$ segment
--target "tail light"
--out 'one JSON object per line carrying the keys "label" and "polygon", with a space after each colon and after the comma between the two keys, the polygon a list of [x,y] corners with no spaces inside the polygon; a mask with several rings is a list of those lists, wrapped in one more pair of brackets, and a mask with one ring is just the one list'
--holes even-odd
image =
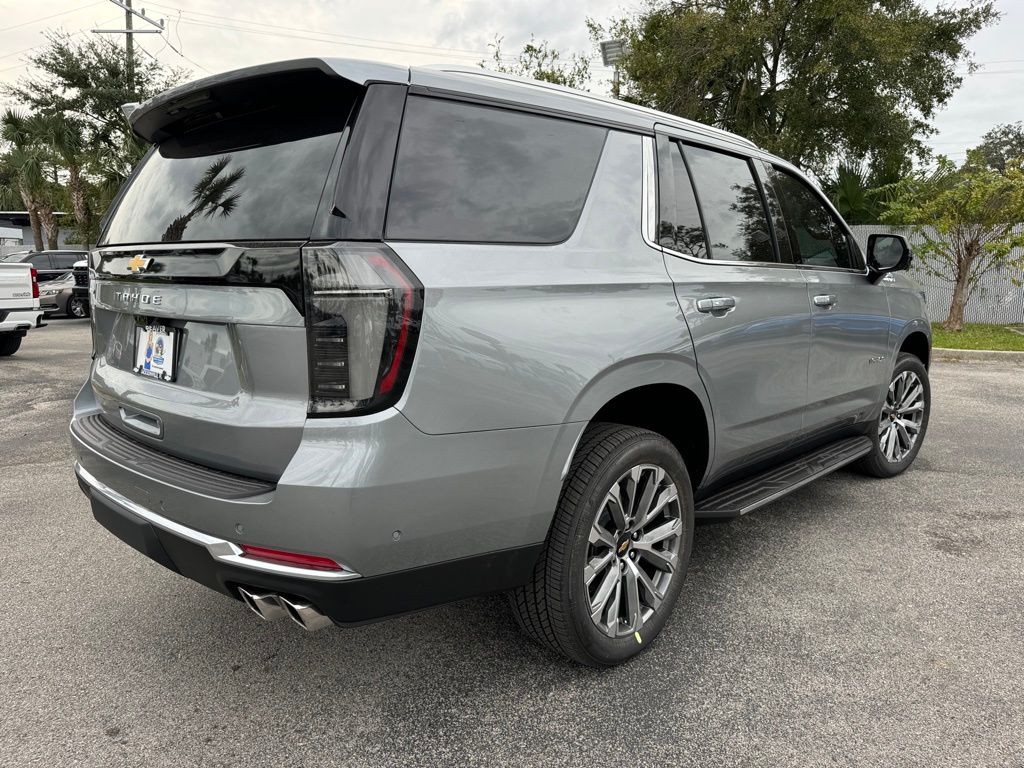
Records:
{"label": "tail light", "polygon": [[310,395],[309,413],[314,416],[355,415],[378,411],[395,403],[401,395],[412,363],[422,312],[424,288],[390,248],[380,243],[339,242],[334,244],[307,246],[302,249],[309,357]]}
{"label": "tail light", "polygon": [[32,266],[31,271],[32,293],[32,298],[40,298],[40,292],[38,282],[38,273],[36,268]]}

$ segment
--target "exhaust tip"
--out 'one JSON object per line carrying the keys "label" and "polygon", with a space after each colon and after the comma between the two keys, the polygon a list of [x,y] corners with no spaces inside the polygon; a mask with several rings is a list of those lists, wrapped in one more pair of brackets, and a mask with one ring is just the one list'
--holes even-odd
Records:
{"label": "exhaust tip", "polygon": [[260,593],[252,592],[239,586],[238,592],[246,606],[261,618],[267,621],[273,621],[283,618],[289,614],[279,601],[278,596],[272,593]]}
{"label": "exhaust tip", "polygon": [[311,632],[330,626],[333,622],[311,604],[305,601],[288,599],[282,596],[277,596],[280,604],[294,622],[304,629]]}

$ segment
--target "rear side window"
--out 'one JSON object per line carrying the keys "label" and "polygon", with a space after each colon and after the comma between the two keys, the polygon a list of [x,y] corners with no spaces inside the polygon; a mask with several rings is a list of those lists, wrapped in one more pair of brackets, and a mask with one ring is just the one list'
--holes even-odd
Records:
{"label": "rear side window", "polygon": [[51,255],[47,254],[35,254],[24,261],[28,263],[37,269],[50,270],[52,267]]}
{"label": "rear side window", "polygon": [[699,210],[680,144],[658,135],[659,222],[658,241],[662,246],[695,258],[708,258],[707,244]]}
{"label": "rear side window", "polygon": [[749,160],[704,148],[687,145],[684,150],[693,179],[707,231],[711,258],[719,260],[762,262],[775,262],[776,258],[762,196],[753,174]]}
{"label": "rear side window", "polygon": [[164,242],[304,239],[308,238],[351,103],[332,103],[330,110],[309,110],[301,114],[289,108],[271,108],[232,119],[224,119],[176,137],[166,138],[146,156],[110,219],[103,244]]}
{"label": "rear side window", "polygon": [[409,97],[404,116],[388,208],[386,236],[393,239],[461,242],[530,243],[558,243],[570,237],[581,214],[602,150],[607,131],[599,127],[496,108],[421,97]]}
{"label": "rear side window", "polygon": [[854,269],[861,269],[859,257],[855,254],[850,242],[838,221],[808,184],[787,171],[771,166],[770,171],[773,186],[780,203],[795,261],[805,265]]}
{"label": "rear side window", "polygon": [[71,269],[76,261],[82,260],[85,256],[85,254],[51,254],[53,265],[55,269]]}

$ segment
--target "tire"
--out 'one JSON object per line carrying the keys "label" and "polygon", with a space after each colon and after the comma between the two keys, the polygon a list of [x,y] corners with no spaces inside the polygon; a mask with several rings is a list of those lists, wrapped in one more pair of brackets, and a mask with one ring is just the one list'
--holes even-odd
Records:
{"label": "tire", "polygon": [[67,307],[67,316],[79,319],[89,317],[89,306],[88,301],[74,296],[68,300]]}
{"label": "tire", "polygon": [[[930,413],[930,386],[927,369],[916,356],[902,352],[898,357],[878,419],[869,434],[873,442],[873,450],[856,465],[859,470],[868,475],[880,478],[892,477],[903,472],[912,464],[921,448],[927,430]],[[893,404],[901,406],[901,410],[893,411]],[[906,440],[911,437],[911,444],[907,447]],[[919,383],[921,392],[915,394]],[[917,429],[914,433],[911,424]]]}
{"label": "tire", "polygon": [[0,357],[14,355],[20,347],[22,340],[21,335],[7,334],[0,334]]}
{"label": "tire", "polygon": [[[693,496],[686,467],[676,448],[661,435],[647,430],[614,424],[599,423],[586,428],[563,486],[553,522],[530,581],[510,594],[513,612],[521,628],[536,642],[579,663],[594,667],[615,666],[640,653],[657,637],[671,613],[682,588],[692,548],[694,521]],[[629,507],[636,524],[632,529],[615,522],[623,507]],[[594,620],[591,614],[591,604],[602,606]],[[613,488],[623,504],[613,502]],[[603,568],[594,567],[611,557]]]}

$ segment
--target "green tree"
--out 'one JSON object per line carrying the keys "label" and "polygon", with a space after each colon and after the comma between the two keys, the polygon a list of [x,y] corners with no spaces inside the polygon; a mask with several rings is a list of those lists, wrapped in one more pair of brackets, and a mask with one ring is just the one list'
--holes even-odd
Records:
{"label": "green tree", "polygon": [[980,152],[971,151],[965,164],[958,168],[946,158],[940,156],[937,168],[931,172],[913,174],[891,187],[892,197],[886,205],[883,221],[894,224],[909,224],[923,242],[914,249],[919,263],[928,274],[953,283],[953,294],[948,314],[943,326],[946,330],[958,331],[963,329],[964,310],[985,274],[1011,268],[1024,268],[1024,230],[1018,225],[1024,218],[1024,160],[1009,161],[1003,171],[987,167]]}
{"label": "green tree", "polygon": [[634,17],[616,19],[606,26],[591,23],[592,34],[624,38],[628,46],[621,62],[627,99],[738,133],[793,162],[821,173],[842,156],[866,158],[873,168],[905,165],[907,157],[924,151],[920,138],[932,132],[929,121],[963,82],[957,71],[971,63],[965,40],[999,17],[991,0],[968,0],[959,9],[942,5],[930,11],[918,0],[685,0],[670,3],[655,1]]}
{"label": "green tree", "polygon": [[888,172],[883,168],[872,169],[866,161],[848,158],[839,162],[834,172],[825,174],[822,180],[822,188],[847,222],[851,224],[863,224],[878,223],[891,186],[901,178],[903,174]]}
{"label": "green tree", "polygon": [[503,38],[496,35],[494,42],[489,45],[493,52],[491,61],[480,61],[480,66],[501,72],[579,89],[585,89],[590,79],[590,63],[587,57],[576,52],[564,61],[561,54],[545,40],[537,42],[532,34],[530,39],[511,63],[506,63],[501,49]]}
{"label": "green tree", "polygon": [[4,161],[4,165],[21,200],[30,217],[36,249],[41,250],[44,246],[52,249],[58,246],[58,225],[56,215],[56,203],[60,196],[59,188],[55,180],[56,169],[52,162],[52,156],[42,137],[44,121],[37,115],[25,115],[8,108],[0,118],[0,136],[9,146]]}
{"label": "green tree", "polygon": [[145,150],[145,145],[133,135],[121,111],[122,104],[144,100],[172,86],[182,78],[184,72],[166,69],[151,58],[136,61],[133,81],[128,83],[124,51],[110,39],[97,37],[75,38],[65,31],[47,33],[47,46],[29,56],[29,73],[4,91],[33,112],[46,115],[58,113],[77,120],[87,145],[115,154],[126,175]]}
{"label": "green tree", "polygon": [[1007,163],[1014,160],[1024,158],[1024,122],[998,125],[983,135],[981,143],[976,147],[985,165],[1000,171],[1005,170]]}

